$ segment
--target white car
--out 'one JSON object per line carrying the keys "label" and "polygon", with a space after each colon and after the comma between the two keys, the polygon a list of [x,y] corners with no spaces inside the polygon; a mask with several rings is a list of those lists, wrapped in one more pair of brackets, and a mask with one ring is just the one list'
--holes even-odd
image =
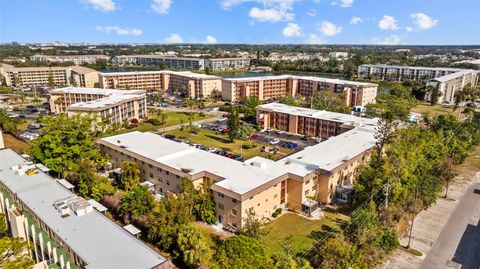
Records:
{"label": "white car", "polygon": [[279,139],[275,138],[273,140],[272,138],[269,142],[270,145],[275,145],[279,143],[281,141]]}
{"label": "white car", "polygon": [[217,149],[213,147],[209,147],[207,150],[208,152],[213,153],[217,151]]}
{"label": "white car", "polygon": [[286,131],[282,130],[280,130],[276,132],[277,134],[281,135],[286,134]]}
{"label": "white car", "polygon": [[228,120],[226,117],[222,117],[218,119],[218,122],[224,122]]}

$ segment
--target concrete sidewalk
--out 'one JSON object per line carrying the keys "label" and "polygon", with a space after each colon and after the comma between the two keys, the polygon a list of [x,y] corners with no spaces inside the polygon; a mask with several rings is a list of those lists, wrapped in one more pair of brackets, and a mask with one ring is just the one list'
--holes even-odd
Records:
{"label": "concrete sidewalk", "polygon": [[[435,204],[428,209],[423,211],[416,216],[412,235],[411,247],[423,253],[423,256],[416,256],[399,249],[395,250],[390,256],[386,258],[383,264],[377,268],[384,269],[410,269],[419,268],[423,261],[447,223],[450,217],[457,207],[459,201],[464,195],[466,191],[473,182],[480,182],[480,172],[476,172],[475,176],[464,178],[460,176],[456,178],[455,182],[449,186],[448,199],[438,198]],[[401,246],[406,246],[408,242],[408,232],[400,240]]]}

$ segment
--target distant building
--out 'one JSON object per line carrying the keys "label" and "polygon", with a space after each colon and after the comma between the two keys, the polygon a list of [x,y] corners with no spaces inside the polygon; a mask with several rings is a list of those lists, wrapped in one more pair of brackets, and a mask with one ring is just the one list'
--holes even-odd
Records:
{"label": "distant building", "polygon": [[375,103],[378,85],[377,84],[335,79],[305,76],[279,75],[281,76],[266,76],[239,78],[224,78],[222,84],[222,95],[223,99],[233,101],[239,101],[247,97],[254,96],[261,100],[276,99],[285,96],[298,96],[311,97],[318,91],[325,89],[329,89],[337,93],[345,93],[345,105],[350,106],[364,106],[371,103]]}
{"label": "distant building", "polygon": [[[473,87],[477,84],[479,71],[467,69],[439,67],[425,67],[403,66],[394,66],[379,64],[381,65],[362,65],[358,67],[358,78],[377,80],[400,81],[414,80],[415,81],[423,81],[427,83],[427,86],[435,86],[440,90],[441,96],[438,101],[441,102],[453,103],[454,99],[455,91],[462,89],[466,85],[470,85]],[[426,98],[429,99],[429,95],[427,94]]]}
{"label": "distant building", "polygon": [[14,237],[26,240],[32,247],[29,251],[31,258],[42,268],[77,269],[86,268],[105,268],[128,269],[134,268],[153,269],[160,269],[173,268],[173,264],[95,209],[89,202],[71,192],[57,181],[44,173],[45,167],[39,164],[32,164],[10,149],[2,149],[0,153],[0,213],[4,214],[10,234]]}
{"label": "distant building", "polygon": [[133,65],[140,66],[161,66],[163,65],[167,68],[183,70],[202,70],[209,69],[214,71],[240,69],[247,69],[250,65],[250,59],[246,58],[197,58],[179,57],[172,55],[124,55],[120,56],[115,56],[112,61],[113,64],[119,66]]}
{"label": "distant building", "polygon": [[75,115],[75,114],[92,116],[98,120],[108,119],[108,125],[115,124],[120,124],[126,121],[143,118],[147,116],[147,107],[145,91],[139,90],[124,90],[89,88],[84,88],[68,87],[52,90],[50,92],[50,106],[51,112],[55,114],[62,113],[66,113],[69,115]]}
{"label": "distant building", "polygon": [[110,57],[106,55],[47,55],[37,54],[30,57],[31,62],[32,61],[43,62],[49,63],[47,62],[64,63],[73,63],[74,65],[89,64],[95,64],[97,60],[103,60],[107,61],[110,60]]}
{"label": "distant building", "polygon": [[348,52],[330,52],[329,55],[330,58],[339,59],[343,59],[348,58],[349,54]]}

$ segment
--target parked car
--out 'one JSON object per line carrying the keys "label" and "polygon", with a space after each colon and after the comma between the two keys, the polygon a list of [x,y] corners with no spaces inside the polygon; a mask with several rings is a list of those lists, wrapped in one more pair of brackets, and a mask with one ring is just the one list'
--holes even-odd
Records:
{"label": "parked car", "polygon": [[207,150],[208,152],[213,153],[216,151],[217,151],[217,149],[213,147],[209,147]]}
{"label": "parked car", "polygon": [[269,144],[274,145],[278,144],[280,141],[279,139],[275,138],[271,139],[269,142]]}
{"label": "parked car", "polygon": [[260,136],[260,135],[255,133],[251,135],[250,138],[251,140],[255,140],[261,137]]}
{"label": "parked car", "polygon": [[282,130],[280,130],[276,132],[279,136],[280,135],[286,134],[286,131]]}
{"label": "parked car", "polygon": [[294,150],[298,148],[298,144],[290,142],[286,144],[286,146],[289,150],[290,149]]}
{"label": "parked car", "polygon": [[175,139],[177,137],[174,135],[168,134],[167,133],[164,137],[171,140]]}

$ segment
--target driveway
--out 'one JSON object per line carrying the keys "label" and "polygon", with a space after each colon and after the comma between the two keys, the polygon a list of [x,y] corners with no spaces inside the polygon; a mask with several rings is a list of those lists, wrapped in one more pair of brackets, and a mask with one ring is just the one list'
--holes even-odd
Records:
{"label": "driveway", "polygon": [[473,183],[468,189],[455,210],[430,251],[424,260],[420,268],[425,269],[456,268],[469,269],[480,269],[480,183]]}

